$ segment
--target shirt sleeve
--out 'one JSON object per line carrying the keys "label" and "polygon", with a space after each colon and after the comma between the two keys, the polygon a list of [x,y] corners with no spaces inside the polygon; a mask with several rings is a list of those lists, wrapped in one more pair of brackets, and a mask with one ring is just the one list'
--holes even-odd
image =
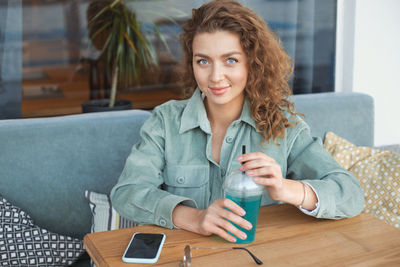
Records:
{"label": "shirt sleeve", "polygon": [[309,184],[303,181],[303,182],[307,184],[310,188],[316,195],[317,199],[317,204],[316,202],[315,207],[314,209],[310,211],[301,207],[298,208],[304,213],[311,216],[316,216],[317,212],[318,214],[319,208],[319,198],[318,194],[313,187]]}
{"label": "shirt sleeve", "polygon": [[183,203],[188,206],[196,207],[195,202],[188,198],[175,195],[161,189],[164,182],[162,174],[165,164],[164,149],[165,139],[163,118],[161,112],[155,108],[151,117],[145,122],[140,131],[141,141],[133,146],[131,153],[127,159],[123,170],[118,182],[111,190],[111,197],[112,205],[119,214],[128,219],[144,224],[154,224],[169,228],[174,228],[172,220],[172,211],[179,203]]}
{"label": "shirt sleeve", "polygon": [[319,204],[316,210],[310,212],[307,214],[320,218],[337,219],[356,216],[364,209],[364,199],[362,190],[356,178],[349,172],[343,169],[323,147],[320,138],[311,137],[308,125],[304,121],[300,121],[298,125],[292,129],[288,136],[288,161],[287,178],[297,180],[301,180],[310,185],[317,195]]}

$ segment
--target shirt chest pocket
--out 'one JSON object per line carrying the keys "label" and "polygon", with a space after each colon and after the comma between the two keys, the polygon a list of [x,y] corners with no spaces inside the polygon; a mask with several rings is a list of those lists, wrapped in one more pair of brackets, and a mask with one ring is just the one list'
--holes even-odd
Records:
{"label": "shirt chest pocket", "polygon": [[195,201],[197,205],[197,208],[202,209],[206,208],[208,205],[210,195],[209,186],[209,171],[208,166],[196,165],[168,165],[164,173],[164,182],[163,189],[173,194],[183,196],[191,199]]}

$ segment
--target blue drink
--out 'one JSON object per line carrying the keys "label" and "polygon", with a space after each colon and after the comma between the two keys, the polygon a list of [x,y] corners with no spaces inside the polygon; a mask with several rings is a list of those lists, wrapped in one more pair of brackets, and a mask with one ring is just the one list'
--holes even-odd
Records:
{"label": "blue drink", "polygon": [[[230,199],[244,209],[246,213],[243,218],[252,224],[252,230],[247,230],[231,222],[234,226],[246,234],[247,238],[243,240],[237,237],[236,239],[236,243],[243,244],[250,243],[254,241],[258,218],[261,201],[264,190],[264,186],[261,185],[254,182],[253,178],[248,176],[245,172],[241,172],[240,169],[235,170],[228,176],[226,178],[223,185],[224,190],[225,198]],[[242,153],[245,154],[245,145],[242,148]]]}
{"label": "blue drink", "polygon": [[258,218],[259,213],[259,209],[261,201],[261,195],[248,196],[243,198],[234,196],[226,192],[226,198],[231,200],[243,208],[247,212],[243,218],[251,223],[253,227],[249,230],[243,228],[232,222],[231,223],[237,228],[246,234],[247,238],[243,240],[239,238],[236,238],[236,243],[243,244],[250,243],[254,241]]}

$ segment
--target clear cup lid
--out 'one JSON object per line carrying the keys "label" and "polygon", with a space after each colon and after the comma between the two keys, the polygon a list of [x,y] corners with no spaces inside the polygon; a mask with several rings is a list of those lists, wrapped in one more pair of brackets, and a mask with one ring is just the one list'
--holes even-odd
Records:
{"label": "clear cup lid", "polygon": [[262,194],[264,190],[264,186],[258,184],[253,181],[253,178],[248,176],[244,173],[243,173],[239,170],[235,170],[228,176],[226,178],[223,186],[225,193],[228,193],[233,194],[239,196],[243,196],[243,195],[247,196],[260,195]]}

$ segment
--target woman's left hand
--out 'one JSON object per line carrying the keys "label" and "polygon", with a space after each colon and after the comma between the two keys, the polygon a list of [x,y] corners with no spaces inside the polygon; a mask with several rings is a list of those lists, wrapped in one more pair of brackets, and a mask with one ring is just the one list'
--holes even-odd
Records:
{"label": "woman's left hand", "polygon": [[261,152],[254,152],[241,155],[237,159],[242,165],[240,168],[241,171],[246,171],[247,175],[251,177],[254,177],[254,181],[259,184],[265,186],[268,193],[272,200],[284,201],[285,184],[285,180],[282,176],[281,168],[279,164],[272,158]]}

